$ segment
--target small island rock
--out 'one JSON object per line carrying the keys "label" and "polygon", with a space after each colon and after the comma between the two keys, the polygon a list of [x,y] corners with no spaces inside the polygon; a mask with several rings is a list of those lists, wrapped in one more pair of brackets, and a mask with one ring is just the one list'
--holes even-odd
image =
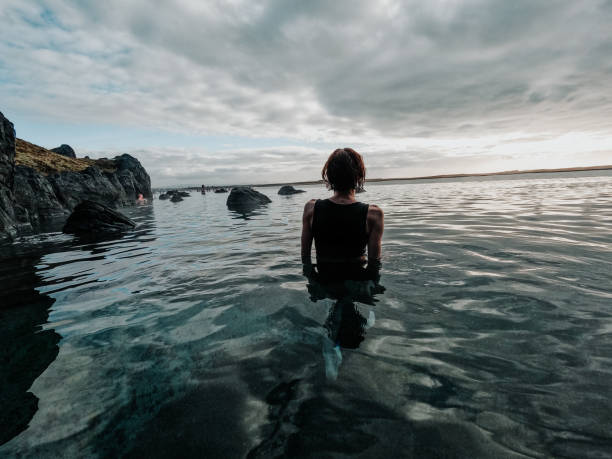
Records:
{"label": "small island rock", "polygon": [[279,189],[278,194],[281,195],[289,195],[301,193],[305,192],[305,190],[301,190],[297,189],[290,185],[284,185]]}
{"label": "small island rock", "polygon": [[88,200],[85,200],[76,206],[74,210],[68,219],[63,229],[64,233],[82,236],[94,236],[116,234],[132,229],[136,226],[135,222],[124,215],[100,203]]}
{"label": "small island rock", "polygon": [[173,194],[170,200],[172,202],[178,202],[183,201],[183,198],[178,194]]}
{"label": "small island rock", "polygon": [[269,204],[271,201],[267,196],[249,187],[243,186],[238,187],[234,187],[228,197],[226,202],[227,206],[230,210],[243,211],[249,211],[261,205]]}
{"label": "small island rock", "polygon": [[70,146],[66,144],[62,144],[61,146],[54,148],[49,151],[51,151],[66,157],[72,158],[76,158],[76,156],[75,152]]}

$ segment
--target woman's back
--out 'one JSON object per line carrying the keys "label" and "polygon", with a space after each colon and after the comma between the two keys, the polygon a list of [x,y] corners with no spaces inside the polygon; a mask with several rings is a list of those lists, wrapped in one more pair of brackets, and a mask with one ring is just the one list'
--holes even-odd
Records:
{"label": "woman's back", "polygon": [[306,203],[302,219],[301,254],[305,272],[312,272],[311,251],[313,239],[316,247],[318,273],[327,276],[349,279],[363,279],[366,248],[367,252],[368,269],[370,273],[379,270],[380,264],[382,235],[384,226],[382,210],[378,206],[357,202],[355,198],[355,191],[362,188],[365,177],[365,167],[362,157],[351,148],[336,149],[329,157],[322,170],[322,178],[334,194],[331,199],[311,200]]}
{"label": "woman's back", "polygon": [[365,254],[368,241],[367,226],[368,204],[357,202],[349,204],[338,204],[329,199],[315,201],[312,223],[312,230],[318,262],[351,262],[364,261]]}

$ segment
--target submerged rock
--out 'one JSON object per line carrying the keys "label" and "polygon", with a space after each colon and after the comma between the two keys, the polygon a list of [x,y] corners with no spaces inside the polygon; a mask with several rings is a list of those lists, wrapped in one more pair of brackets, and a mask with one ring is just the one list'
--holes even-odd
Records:
{"label": "submerged rock", "polygon": [[262,205],[270,203],[271,201],[267,196],[249,187],[241,186],[233,188],[226,202],[227,206],[230,210],[243,211],[248,211]]}
{"label": "submerged rock", "polygon": [[100,203],[88,200],[85,200],[76,206],[74,210],[68,219],[63,229],[64,233],[82,236],[92,236],[116,234],[132,229],[136,226],[135,222],[122,214]]}
{"label": "submerged rock", "polygon": [[218,193],[224,193],[228,192],[228,190],[224,188],[218,188],[213,192]]}
{"label": "submerged rock", "polygon": [[190,197],[191,195],[187,192],[183,191],[179,191],[177,194],[182,197]]}
{"label": "submerged rock", "polygon": [[171,202],[178,202],[183,201],[183,199],[179,194],[175,194],[170,198]]}
{"label": "submerged rock", "polygon": [[61,146],[54,148],[49,151],[51,151],[66,157],[72,158],[76,158],[76,156],[75,152],[70,146],[66,144],[62,144]]}
{"label": "submerged rock", "polygon": [[158,199],[162,200],[166,200],[170,198],[171,197],[170,195],[166,193],[163,193],[159,195]]}
{"label": "submerged rock", "polygon": [[301,193],[305,192],[305,190],[301,190],[297,189],[290,185],[284,185],[279,189],[278,194],[281,195],[289,195]]}

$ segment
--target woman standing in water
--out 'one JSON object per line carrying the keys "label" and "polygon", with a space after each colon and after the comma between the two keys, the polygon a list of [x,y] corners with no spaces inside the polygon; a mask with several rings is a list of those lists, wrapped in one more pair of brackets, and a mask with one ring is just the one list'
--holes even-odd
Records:
{"label": "woman standing in water", "polygon": [[320,277],[327,280],[363,280],[377,274],[380,266],[381,243],[384,226],[383,212],[378,206],[359,202],[355,198],[356,190],[362,189],[366,171],[362,156],[351,148],[335,149],[322,169],[322,177],[329,189],[334,190],[334,195],[330,198],[322,200],[310,200],[304,207],[301,243],[301,254],[306,273],[312,273],[311,254],[312,242],[314,238],[317,261],[317,270]]}
{"label": "woman standing in water", "polygon": [[[330,199],[308,201],[304,207],[301,243],[301,254],[305,274],[309,280],[308,288],[312,301],[331,297],[336,302],[331,306],[325,325],[327,336],[323,341],[323,353],[326,377],[331,380],[337,379],[342,357],[341,348],[357,348],[365,337],[365,330],[374,324],[374,312],[370,311],[368,320],[362,315],[356,305],[356,301],[373,305],[374,294],[385,290],[378,285],[383,227],[383,211],[377,206],[358,202],[355,197],[356,190],[362,189],[365,178],[365,167],[361,155],[351,148],[336,149],[329,157],[322,170],[322,178],[334,194]],[[311,251],[313,239],[315,243],[317,265],[315,270],[311,262]]]}

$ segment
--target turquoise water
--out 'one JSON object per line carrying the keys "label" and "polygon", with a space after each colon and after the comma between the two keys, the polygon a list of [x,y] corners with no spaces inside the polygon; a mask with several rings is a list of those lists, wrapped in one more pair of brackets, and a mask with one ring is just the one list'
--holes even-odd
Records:
{"label": "turquoise water", "polygon": [[[299,253],[302,208],[307,199],[329,195],[323,187],[307,186],[304,194],[284,198],[275,194],[278,188],[260,188],[273,202],[249,216],[227,211],[225,194],[195,194],[180,203],[161,201],[124,211],[139,223],[138,229],[118,240],[86,244],[57,232],[29,237],[1,249],[0,347],[2,351],[0,456],[74,456],[327,457],[607,457],[612,448],[612,175],[602,172],[434,181],[371,183],[359,199],[380,205],[386,214],[380,286],[355,286],[364,294],[345,308],[302,275]],[[350,346],[335,339],[339,324],[359,338]]]}

